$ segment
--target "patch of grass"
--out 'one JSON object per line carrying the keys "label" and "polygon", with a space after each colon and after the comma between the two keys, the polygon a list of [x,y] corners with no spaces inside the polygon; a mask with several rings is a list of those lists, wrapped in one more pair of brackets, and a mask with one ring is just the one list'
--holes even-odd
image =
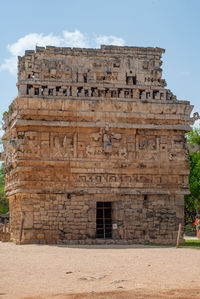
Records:
{"label": "patch of grass", "polygon": [[171,247],[176,246],[172,244],[168,244],[156,243],[145,243],[145,245],[150,246],[166,247]]}
{"label": "patch of grass", "polygon": [[200,249],[200,239],[198,240],[186,240],[185,243],[186,244],[180,245],[180,248],[189,248]]}
{"label": "patch of grass", "polygon": [[[181,248],[189,248],[200,249],[200,239],[198,240],[185,240],[185,244],[182,244],[178,247]],[[149,243],[145,245],[149,245],[152,246],[165,247],[174,247],[177,245],[175,244],[161,244],[151,243]]]}

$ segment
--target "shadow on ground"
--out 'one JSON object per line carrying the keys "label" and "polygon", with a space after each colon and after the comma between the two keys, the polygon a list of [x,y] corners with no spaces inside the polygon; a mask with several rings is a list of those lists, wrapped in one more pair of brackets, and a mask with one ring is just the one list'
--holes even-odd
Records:
{"label": "shadow on ground", "polygon": [[108,292],[94,293],[96,292],[77,294],[57,294],[44,296],[28,297],[23,297],[23,299],[78,299],[140,299],[144,298],[155,299],[175,298],[184,299],[189,299],[193,298],[197,299],[200,298],[200,288],[198,289],[188,289],[154,290],[141,290],[143,289],[124,291],[116,291]]}

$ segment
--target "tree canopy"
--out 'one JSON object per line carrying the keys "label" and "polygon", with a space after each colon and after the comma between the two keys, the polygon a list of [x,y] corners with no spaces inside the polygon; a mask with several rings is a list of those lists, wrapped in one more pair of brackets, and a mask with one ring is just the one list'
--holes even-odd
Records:
{"label": "tree canopy", "polygon": [[[190,169],[189,182],[190,190],[191,194],[186,196],[185,199],[185,223],[187,224],[194,223],[195,217],[198,212],[200,212],[200,153],[199,149],[196,153],[189,152],[189,159]],[[200,128],[194,128],[192,132],[187,133],[186,136],[187,141],[192,147],[196,144],[200,146]]]}
{"label": "tree canopy", "polygon": [[[0,163],[0,214],[4,214],[8,212],[9,210],[9,200],[5,197],[5,193],[4,189],[5,185],[4,174],[4,164],[2,163]],[[0,151],[2,151],[2,143],[1,136],[0,139]],[[2,125],[0,122],[0,136],[2,135]]]}
{"label": "tree canopy", "polygon": [[196,144],[200,146],[200,128],[194,128],[193,130],[185,134],[186,140],[187,138],[187,144],[188,142],[191,146],[195,146],[193,145]]}
{"label": "tree canopy", "polygon": [[4,177],[4,164],[1,164],[0,169],[0,214],[4,214],[8,212],[9,208],[9,202],[7,198],[5,196],[4,188],[5,184]]}

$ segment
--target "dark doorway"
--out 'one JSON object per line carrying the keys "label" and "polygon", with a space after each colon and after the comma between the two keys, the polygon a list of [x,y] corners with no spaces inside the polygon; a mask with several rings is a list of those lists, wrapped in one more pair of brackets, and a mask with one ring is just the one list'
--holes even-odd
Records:
{"label": "dark doorway", "polygon": [[96,237],[105,239],[106,238],[112,238],[112,207],[111,202],[97,202],[96,207]]}

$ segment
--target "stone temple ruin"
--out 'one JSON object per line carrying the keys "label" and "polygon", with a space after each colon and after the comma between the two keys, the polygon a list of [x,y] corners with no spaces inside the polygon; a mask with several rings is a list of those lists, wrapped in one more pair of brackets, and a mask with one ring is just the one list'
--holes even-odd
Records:
{"label": "stone temple ruin", "polygon": [[36,243],[47,243],[86,244],[105,243],[128,244],[152,242],[157,243],[176,243],[179,222],[184,224],[184,195],[188,193],[188,165],[184,134],[191,129],[190,114],[193,108],[188,101],[177,100],[170,90],[165,88],[166,84],[162,78],[161,59],[164,49],[158,48],[103,46],[99,49],[59,48],[49,46],[45,48],[36,46],[36,51],[26,51],[24,57],[19,57],[18,68],[18,96],[13,101],[5,118],[4,157],[6,168],[6,193],[10,200],[10,208],[11,220],[10,225],[11,237],[17,244]]}

